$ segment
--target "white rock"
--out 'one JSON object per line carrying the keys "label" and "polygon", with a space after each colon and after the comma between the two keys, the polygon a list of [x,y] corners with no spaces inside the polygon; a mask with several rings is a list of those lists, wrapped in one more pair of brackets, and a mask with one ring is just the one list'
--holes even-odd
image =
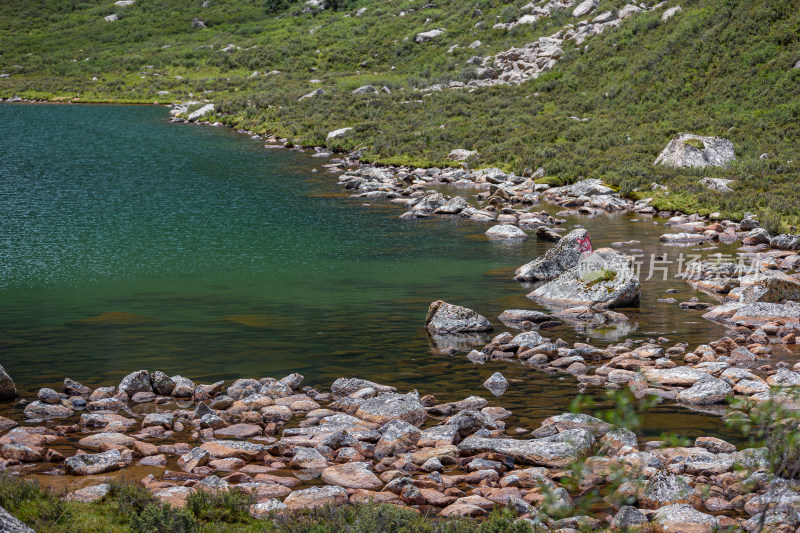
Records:
{"label": "white rock", "polygon": [[[701,168],[710,166],[725,167],[732,161],[736,159],[732,142],[726,139],[718,137],[707,137],[683,133],[672,139],[659,155],[654,164],[678,168]],[[705,147],[701,149],[686,142],[688,141],[697,141]]]}
{"label": "white rock", "polygon": [[195,111],[191,113],[187,117],[189,121],[194,121],[214,111],[215,107],[214,104],[206,104],[200,108]]}
{"label": "white rock", "polygon": [[682,10],[681,6],[676,6],[665,11],[662,16],[662,22],[665,22],[672,17],[677,14],[681,12],[682,12]]}
{"label": "white rock", "polygon": [[501,225],[496,225],[488,229],[485,233],[485,235],[491,238],[522,240],[527,239],[527,234],[515,225],[507,224],[499,224]]}
{"label": "white rock", "polygon": [[349,135],[353,130],[352,126],[339,129],[335,130],[328,133],[326,139],[329,140],[339,139],[343,138]]}
{"label": "white rock", "polygon": [[441,29],[428,30],[430,31],[422,32],[418,33],[415,37],[415,42],[420,43],[428,42],[439,36],[443,34],[445,30]]}
{"label": "white rock", "polygon": [[582,17],[588,14],[596,8],[599,4],[599,0],[584,0],[574,9],[572,13],[574,17]]}
{"label": "white rock", "polygon": [[110,14],[112,15],[105,16],[104,19],[109,22],[120,20],[117,14]]}

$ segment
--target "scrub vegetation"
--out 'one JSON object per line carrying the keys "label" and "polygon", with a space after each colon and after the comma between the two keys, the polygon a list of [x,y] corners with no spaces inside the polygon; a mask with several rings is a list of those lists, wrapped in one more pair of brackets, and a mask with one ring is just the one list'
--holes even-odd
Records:
{"label": "scrub vegetation", "polygon": [[[179,100],[211,101],[217,105],[215,120],[257,132],[274,134],[304,146],[325,146],[327,131],[353,126],[352,135],[329,142],[331,149],[360,149],[364,162],[423,166],[454,164],[444,158],[454,147],[479,151],[479,166],[494,166],[521,174],[527,169],[545,168],[544,183],[561,184],[584,178],[601,178],[632,198],[654,197],[656,208],[741,218],[747,212],[762,216],[774,230],[789,231],[799,224],[800,198],[795,188],[800,168],[800,49],[800,22],[795,1],[687,0],[680,3],[683,11],[663,23],[663,9],[636,14],[580,45],[566,41],[563,56],[553,70],[520,85],[423,92],[419,89],[474,78],[473,55],[483,57],[534,41],[577,21],[568,10],[555,11],[551,17],[508,30],[492,28],[495,23],[518,20],[526,0],[423,1],[329,0],[324,11],[286,0],[139,0],[125,7],[98,0],[14,1],[0,4],[0,74],[0,97],[87,102],[167,103]],[[728,169],[693,170],[653,167],[653,161],[669,139],[682,132],[730,138],[738,160]],[[697,182],[704,176],[733,178],[734,194],[715,193]],[[590,16],[624,7],[624,0],[603,0]],[[441,28],[447,31],[429,42],[415,43],[416,33]],[[355,96],[351,91],[369,83],[382,92]],[[326,94],[300,100],[301,96],[321,87]]]}

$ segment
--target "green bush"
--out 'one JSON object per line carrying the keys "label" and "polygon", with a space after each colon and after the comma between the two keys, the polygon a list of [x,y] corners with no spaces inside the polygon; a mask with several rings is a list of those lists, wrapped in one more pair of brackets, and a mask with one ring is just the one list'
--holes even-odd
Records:
{"label": "green bush", "polygon": [[198,531],[198,526],[194,517],[186,509],[180,509],[167,505],[156,504],[146,507],[142,512],[131,517],[130,529],[131,533],[194,533]]}
{"label": "green bush", "polygon": [[250,519],[249,508],[255,501],[254,496],[240,489],[234,488],[227,490],[210,491],[198,490],[189,495],[187,499],[187,508],[197,519],[215,523],[223,522],[228,523],[245,522]]}

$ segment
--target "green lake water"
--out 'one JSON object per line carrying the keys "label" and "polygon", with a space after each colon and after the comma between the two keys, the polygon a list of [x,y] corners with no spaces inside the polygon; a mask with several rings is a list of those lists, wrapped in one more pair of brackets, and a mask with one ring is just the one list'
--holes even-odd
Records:
{"label": "green lake water", "polygon": [[[563,412],[576,394],[574,379],[547,375],[517,363],[472,364],[461,355],[443,356],[423,328],[428,304],[437,298],[476,309],[505,330],[495,317],[506,308],[539,308],[524,296],[530,290],[511,280],[514,268],[543,253],[550,246],[533,238],[516,245],[492,243],[481,235],[489,225],[443,220],[399,221],[400,207],[379,201],[352,199],[321,166],[326,160],[286,150],[265,150],[262,143],[226,129],[170,124],[164,107],[40,105],[0,105],[0,362],[13,376],[23,396],[31,397],[40,386],[56,386],[67,376],[93,386],[116,383],[126,373],[142,368],[183,375],[202,382],[302,373],[310,386],[327,387],[338,376],[359,376],[450,401],[472,394],[492,397],[480,384],[498,369],[512,382],[508,392],[495,402],[515,411],[516,421],[529,427],[544,417]],[[696,344],[718,338],[722,329],[689,312],[654,302],[670,287],[680,289],[679,299],[695,295],[681,280],[648,285],[640,307],[625,311],[633,317],[631,336],[640,340],[659,335]],[[640,239],[646,252],[662,250],[655,241],[665,228],[624,214],[592,218],[568,218],[567,228],[580,223],[591,231],[596,248],[618,240]],[[716,418],[665,404],[646,419],[649,434],[671,429],[689,435],[727,433]],[[567,325],[545,334],[572,342],[587,338]],[[602,345],[615,339],[598,332],[592,341]]]}

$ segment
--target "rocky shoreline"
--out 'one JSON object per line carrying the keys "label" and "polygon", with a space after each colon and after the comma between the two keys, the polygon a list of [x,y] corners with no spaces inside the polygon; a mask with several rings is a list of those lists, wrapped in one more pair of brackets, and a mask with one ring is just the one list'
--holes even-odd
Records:
{"label": "rocky shoreline", "polygon": [[[665,441],[639,442],[636,433],[585,414],[566,413],[546,419],[536,429],[506,427],[510,411],[476,396],[449,403],[358,378],[340,378],[325,392],[302,386],[301,375],[198,384],[187,378],[140,370],[113,386],[88,387],[66,378],[62,392],[43,387],[19,419],[0,418],[0,469],[18,476],[39,473],[87,480],[67,498],[90,502],[106,495],[109,477],[144,467],[154,471],[137,480],[165,503],[181,506],[192,491],[241,489],[254,494],[253,517],[264,518],[281,512],[367,501],[408,506],[443,517],[481,517],[497,506],[506,506],[534,526],[564,531],[598,528],[620,531],[707,531],[729,528],[759,531],[763,520],[775,531],[800,526],[799,502],[794,481],[775,476],[767,448],[743,449],[716,438],[702,437],[683,447]],[[634,203],[594,179],[559,188],[536,183],[537,171],[519,177],[499,170],[380,168],[347,156],[322,165],[356,198],[383,199],[402,207],[401,219],[442,218],[497,224],[485,232],[490,239],[525,239],[531,230],[540,239],[555,242],[546,254],[517,269],[515,280],[539,284],[528,297],[559,309],[551,313],[520,309],[507,309],[498,319],[509,329],[465,356],[475,363],[497,360],[517,361],[539,371],[575,376],[579,390],[628,389],[638,398],[655,397],[721,416],[732,416],[726,404],[731,397],[755,403],[774,401],[796,406],[792,391],[800,382],[800,364],[770,363],[773,352],[793,347],[800,328],[800,282],[798,275],[800,236],[768,234],[752,217],[738,222],[671,212],[656,212],[648,198]],[[740,257],[756,259],[745,269],[736,260],[698,261],[685,281],[720,301],[716,307],[691,301],[679,304],[688,308],[708,307],[704,317],[729,326],[728,336],[690,349],[688,343],[659,338],[636,342],[631,339],[603,348],[545,337],[547,329],[556,323],[597,324],[625,323],[627,316],[611,309],[634,304],[644,289],[631,271],[630,261],[612,247],[583,254],[578,247],[588,236],[580,227],[562,236],[563,216],[627,212],[668,218],[665,224],[682,233],[665,233],[660,240],[669,245],[742,242]],[[426,324],[431,335],[458,336],[492,331],[491,322],[475,311],[437,300],[430,307]],[[581,515],[580,496],[592,489],[605,490],[603,508]],[[0,399],[16,398],[13,380],[0,367]],[[483,385],[498,397],[510,385],[498,372]],[[430,189],[444,186],[475,189],[475,200]],[[563,207],[555,216],[535,209],[542,201]],[[257,137],[269,148],[285,147],[286,140]],[[587,257],[599,258],[603,262],[586,269]],[[314,155],[332,157],[322,147]]]}
{"label": "rocky shoreline", "polygon": [[[145,466],[157,468],[161,475],[149,474],[138,481],[162,502],[181,507],[193,491],[243,490],[255,495],[251,515],[260,518],[332,504],[371,502],[408,506],[443,517],[481,517],[497,506],[506,506],[534,526],[569,532],[589,527],[613,530],[706,531],[729,527],[755,531],[765,509],[771,519],[798,502],[792,483],[770,474],[766,448],[741,450],[719,438],[701,437],[689,446],[670,446],[664,441],[638,442],[636,433],[585,414],[568,413],[548,418],[536,429],[506,427],[504,421],[512,412],[476,396],[440,405],[432,395],[421,396],[415,391],[400,394],[393,387],[355,378],[339,378],[326,393],[301,385],[304,378],[296,373],[283,378],[239,379],[232,383],[196,384],[187,378],[142,370],[127,375],[118,385],[93,389],[66,378],[62,392],[41,388],[37,400],[25,405],[25,421],[0,420],[1,469],[21,476],[35,468],[53,476],[84,477],[84,487],[65,496],[72,501],[92,502],[107,494],[109,473]],[[609,486],[603,512],[577,514],[579,494]],[[74,455],[62,454],[53,448],[73,447]],[[773,496],[787,506],[769,508]],[[625,483],[611,483],[622,474]],[[581,464],[579,478],[573,469]]]}

